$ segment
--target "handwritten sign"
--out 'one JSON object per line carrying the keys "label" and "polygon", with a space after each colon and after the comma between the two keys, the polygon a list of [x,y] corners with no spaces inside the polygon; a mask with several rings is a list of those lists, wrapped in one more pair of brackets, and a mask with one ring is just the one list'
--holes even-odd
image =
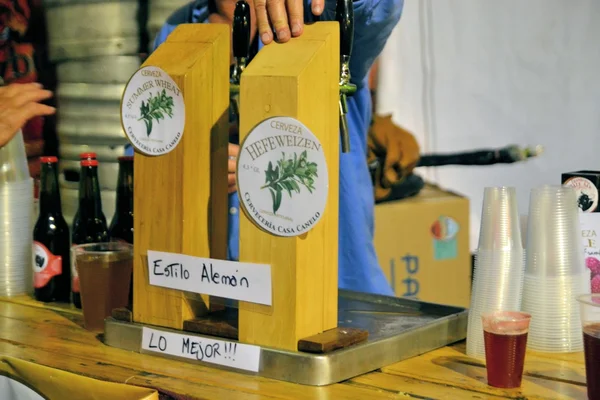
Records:
{"label": "handwritten sign", "polygon": [[187,359],[201,361],[254,372],[259,372],[260,354],[261,348],[257,346],[196,337],[175,333],[162,331],[149,328],[143,326],[142,343],[142,349],[148,351],[154,352]]}
{"label": "handwritten sign", "polygon": [[195,257],[180,254],[154,251],[147,251],[148,259],[149,281],[151,285],[238,300],[267,305],[272,305],[272,294],[271,271],[270,265],[233,262],[229,261]]}

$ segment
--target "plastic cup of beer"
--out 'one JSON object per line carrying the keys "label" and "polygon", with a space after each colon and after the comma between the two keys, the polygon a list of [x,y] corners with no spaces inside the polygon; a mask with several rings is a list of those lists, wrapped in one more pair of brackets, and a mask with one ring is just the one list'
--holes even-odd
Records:
{"label": "plastic cup of beer", "polygon": [[527,342],[527,338],[531,317],[528,313],[513,311],[496,311],[488,313],[481,314],[484,336],[488,385],[500,388],[517,388],[521,386]]}
{"label": "plastic cup of beer", "polygon": [[127,306],[128,302],[133,262],[133,245],[121,242],[108,242],[79,245],[71,247],[71,258],[79,277],[82,306],[85,328],[91,331],[103,331],[105,318],[111,315],[113,309]]}
{"label": "plastic cup of beer", "polygon": [[582,322],[586,371],[586,376],[588,395],[588,399],[600,399],[600,293],[592,294],[580,295],[577,299],[580,305],[580,314]]}

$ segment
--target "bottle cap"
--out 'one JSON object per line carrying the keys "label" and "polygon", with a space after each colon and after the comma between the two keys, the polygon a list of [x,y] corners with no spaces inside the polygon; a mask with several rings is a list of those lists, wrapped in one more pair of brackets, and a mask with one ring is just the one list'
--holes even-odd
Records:
{"label": "bottle cap", "polygon": [[117,158],[119,162],[124,161],[133,161],[134,159],[134,157],[132,156],[122,156]]}
{"label": "bottle cap", "polygon": [[40,162],[43,163],[56,163],[58,162],[58,158],[54,156],[44,156],[40,157]]}
{"label": "bottle cap", "polygon": [[86,167],[96,167],[98,166],[98,162],[97,160],[83,159],[85,160],[81,160],[81,166]]}
{"label": "bottle cap", "polygon": [[94,152],[85,152],[80,154],[80,159],[96,159],[97,157],[96,153]]}

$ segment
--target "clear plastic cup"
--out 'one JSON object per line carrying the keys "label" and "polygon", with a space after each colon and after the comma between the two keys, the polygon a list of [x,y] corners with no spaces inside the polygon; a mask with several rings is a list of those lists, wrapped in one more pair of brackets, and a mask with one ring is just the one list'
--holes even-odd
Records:
{"label": "clear plastic cup", "polygon": [[29,180],[30,176],[23,136],[20,130],[6,145],[0,148],[0,185],[9,182],[17,182]]}
{"label": "clear plastic cup", "polygon": [[527,342],[527,337],[531,318],[531,314],[514,311],[495,311],[481,315],[485,343],[486,363],[488,382],[490,386],[501,388],[517,388],[521,386]]}
{"label": "clear plastic cup", "polygon": [[488,250],[514,248],[522,248],[522,244],[521,233],[519,227],[519,216],[517,204],[516,191],[514,187],[488,187],[484,189],[484,195],[478,248],[482,250]]}
{"label": "clear plastic cup", "polygon": [[106,243],[97,243],[74,246],[71,249],[71,260],[78,273],[80,284],[81,297],[85,328],[92,331],[104,331],[104,318],[111,315],[113,309],[128,306],[130,283],[133,266],[133,245],[121,242],[108,242]]}
{"label": "clear plastic cup", "polygon": [[548,185],[535,188],[531,191],[528,219],[526,249],[526,272],[531,275],[544,276],[560,276],[577,274],[583,272],[585,268],[583,260],[580,237],[579,214],[575,189],[568,187]]}
{"label": "clear plastic cup", "polygon": [[588,399],[600,399],[600,294],[587,294],[578,296],[577,300],[580,306],[580,311],[583,334],[586,371],[586,376],[588,395]]}
{"label": "clear plastic cup", "polygon": [[589,290],[589,271],[582,274],[559,277],[543,277],[526,275],[525,280],[522,310],[529,313],[533,316],[529,332],[528,347],[534,350],[546,352],[568,352],[581,351],[583,347],[579,310],[579,306],[576,300],[578,294]]}

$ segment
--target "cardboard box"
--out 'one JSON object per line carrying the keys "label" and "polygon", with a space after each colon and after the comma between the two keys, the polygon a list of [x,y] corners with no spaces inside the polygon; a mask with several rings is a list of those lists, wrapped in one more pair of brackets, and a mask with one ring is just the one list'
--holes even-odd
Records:
{"label": "cardboard box", "polygon": [[397,296],[415,298],[424,301],[469,308],[471,285],[471,257],[469,243],[469,202],[466,198],[427,184],[417,196],[399,201],[380,204],[375,207],[375,248],[381,265]]}

